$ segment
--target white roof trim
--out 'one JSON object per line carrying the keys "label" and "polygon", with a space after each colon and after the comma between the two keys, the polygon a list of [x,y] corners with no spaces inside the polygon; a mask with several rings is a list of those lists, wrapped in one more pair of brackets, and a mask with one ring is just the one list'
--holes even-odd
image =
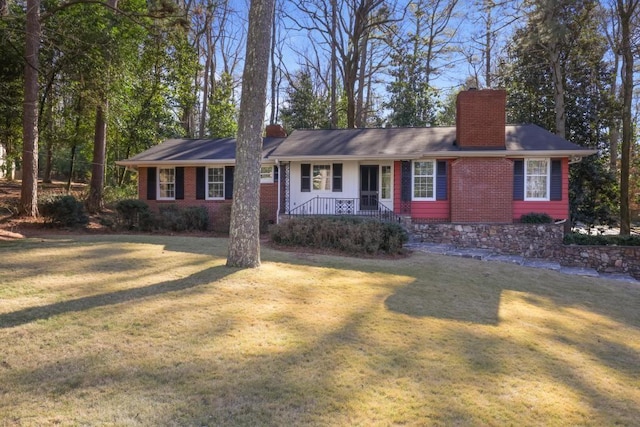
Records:
{"label": "white roof trim", "polygon": [[[171,166],[192,166],[223,165],[235,165],[235,159],[220,159],[216,160],[212,159],[204,159],[200,160],[160,160],[154,161],[146,160],[142,161],[130,160],[125,160],[115,161],[116,165],[129,167],[133,166],[138,167]],[[262,159],[261,163],[265,165],[275,165],[275,160],[269,159]]]}
{"label": "white roof trim", "polygon": [[547,157],[551,158],[558,157],[585,157],[591,155],[596,154],[598,150],[523,150],[519,151],[515,150],[489,150],[485,151],[447,151],[424,153],[421,155],[406,155],[398,154],[390,155],[386,154],[380,155],[370,155],[366,156],[356,155],[334,156],[336,155],[324,156],[279,156],[278,161],[293,161],[332,160],[338,161],[351,160],[405,160],[443,158],[449,159],[454,158],[470,157],[477,158],[492,157],[509,158],[532,157]]}

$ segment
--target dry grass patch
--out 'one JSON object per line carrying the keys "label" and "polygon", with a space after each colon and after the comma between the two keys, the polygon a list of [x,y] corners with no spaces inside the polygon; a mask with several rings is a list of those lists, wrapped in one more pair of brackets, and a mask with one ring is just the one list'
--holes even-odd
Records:
{"label": "dry grass patch", "polygon": [[459,425],[635,425],[640,415],[640,286],[501,264],[417,253],[405,259],[381,260],[281,252],[264,248],[262,268],[244,271],[225,267],[226,239],[152,236],[78,236],[0,242],[0,341],[0,425]]}

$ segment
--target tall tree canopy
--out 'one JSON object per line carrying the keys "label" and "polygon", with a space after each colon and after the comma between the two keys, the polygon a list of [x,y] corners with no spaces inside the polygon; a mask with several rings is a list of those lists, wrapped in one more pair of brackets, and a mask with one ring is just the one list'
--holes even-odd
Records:
{"label": "tall tree canopy", "polygon": [[[556,129],[559,118],[557,101],[558,91],[556,79],[561,75],[563,128],[567,138],[580,145],[596,149],[606,155],[608,151],[608,118],[614,107],[609,96],[609,86],[611,82],[611,69],[606,60],[606,39],[599,31],[599,15],[601,11],[595,1],[574,0],[571,4],[564,2],[564,9],[555,11],[559,14],[553,20],[566,22],[561,41],[557,46],[557,64],[549,54],[548,40],[536,34],[548,31],[542,27],[549,22],[532,19],[516,33],[508,58],[500,71],[499,80],[509,93],[507,122],[516,123],[534,123],[548,129]],[[607,162],[597,157],[589,157],[571,166],[572,180],[570,199],[572,218],[590,225],[599,223],[610,224],[614,221],[617,210],[616,183],[607,166]]]}
{"label": "tall tree canopy", "polygon": [[[510,121],[534,122],[573,141],[595,147],[606,161],[586,168],[599,171],[606,165],[620,180],[619,194],[622,231],[628,232],[633,202],[639,198],[633,174],[639,151],[634,129],[638,115],[634,89],[637,48],[638,0],[520,0],[513,2],[490,0],[459,1],[455,0],[303,0],[274,4],[274,31],[268,35],[274,46],[267,52],[271,57],[270,122],[282,122],[289,128],[383,126],[416,126],[452,123],[451,97],[470,81],[472,85],[503,86],[509,91]],[[62,1],[14,0],[0,4],[0,141],[8,157],[4,167],[10,176],[15,164],[23,171],[22,213],[37,215],[37,179],[93,182],[89,206],[100,209],[103,186],[133,184],[132,173],[113,164],[171,137],[228,136],[236,132],[238,106],[235,95],[242,82],[248,26],[246,8],[231,0],[155,1],[130,0]],[[508,54],[500,46],[511,46]]]}

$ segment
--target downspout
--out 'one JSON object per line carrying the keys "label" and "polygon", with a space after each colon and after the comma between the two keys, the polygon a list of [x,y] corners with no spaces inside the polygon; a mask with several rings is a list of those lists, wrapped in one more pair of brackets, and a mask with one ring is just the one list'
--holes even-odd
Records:
{"label": "downspout", "polygon": [[277,205],[276,220],[276,224],[279,224],[279,219],[281,204],[281,188],[282,172],[280,168],[280,164],[278,159],[275,159],[275,164],[278,169],[278,173],[277,194]]}

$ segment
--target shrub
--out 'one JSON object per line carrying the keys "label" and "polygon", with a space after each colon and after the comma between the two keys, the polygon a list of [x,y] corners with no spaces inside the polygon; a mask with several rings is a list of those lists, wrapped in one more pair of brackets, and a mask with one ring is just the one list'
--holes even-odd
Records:
{"label": "shrub", "polygon": [[540,213],[530,212],[532,213],[523,214],[520,219],[521,223],[534,224],[543,224],[552,223],[553,219],[549,215],[545,213]]}
{"label": "shrub", "polygon": [[132,199],[136,199],[138,192],[137,185],[133,184],[120,186],[109,186],[104,188],[103,197],[105,205],[111,205],[120,201]]}
{"label": "shrub", "polygon": [[160,206],[160,214],[157,223],[158,228],[179,232],[186,231],[203,231],[207,229],[209,221],[208,212],[206,208],[202,206],[182,208],[175,205]]}
{"label": "shrub", "polygon": [[271,227],[271,238],[274,243],[282,245],[308,247],[337,250],[351,254],[376,254],[380,253],[393,254],[401,253],[403,244],[408,241],[408,234],[399,224],[391,223],[382,223],[366,219],[342,217],[307,217],[303,218],[293,218],[283,223]]}
{"label": "shrub", "polygon": [[88,224],[88,218],[84,210],[84,205],[73,196],[69,195],[52,195],[41,201],[39,207],[40,214],[45,218],[45,223],[50,226],[65,227],[74,227]]}
{"label": "shrub", "polygon": [[191,206],[193,207],[188,207],[183,210],[182,214],[187,231],[188,230],[204,231],[207,230],[209,223],[209,214],[206,208],[201,206]]}
{"label": "shrub", "polygon": [[211,228],[213,232],[221,234],[226,234],[229,232],[231,212],[231,204],[224,204],[218,208],[213,216],[213,220]]}
{"label": "shrub", "polygon": [[[231,215],[231,204],[224,204],[218,208],[214,216],[211,228],[213,232],[221,234],[228,234],[229,232]],[[261,234],[269,233],[269,227],[274,223],[270,218],[270,213],[269,209],[260,206],[260,218],[259,229]]]}
{"label": "shrub", "polygon": [[148,205],[144,201],[136,199],[126,199],[117,202],[115,208],[118,214],[118,221],[121,226],[129,230],[137,229],[143,231],[149,231],[153,229],[154,219],[153,214]]}
{"label": "shrub", "polygon": [[565,236],[563,242],[564,244],[604,246],[608,245],[627,246],[640,246],[640,236],[636,235],[625,236],[617,235],[591,235],[580,233],[570,233]]}

